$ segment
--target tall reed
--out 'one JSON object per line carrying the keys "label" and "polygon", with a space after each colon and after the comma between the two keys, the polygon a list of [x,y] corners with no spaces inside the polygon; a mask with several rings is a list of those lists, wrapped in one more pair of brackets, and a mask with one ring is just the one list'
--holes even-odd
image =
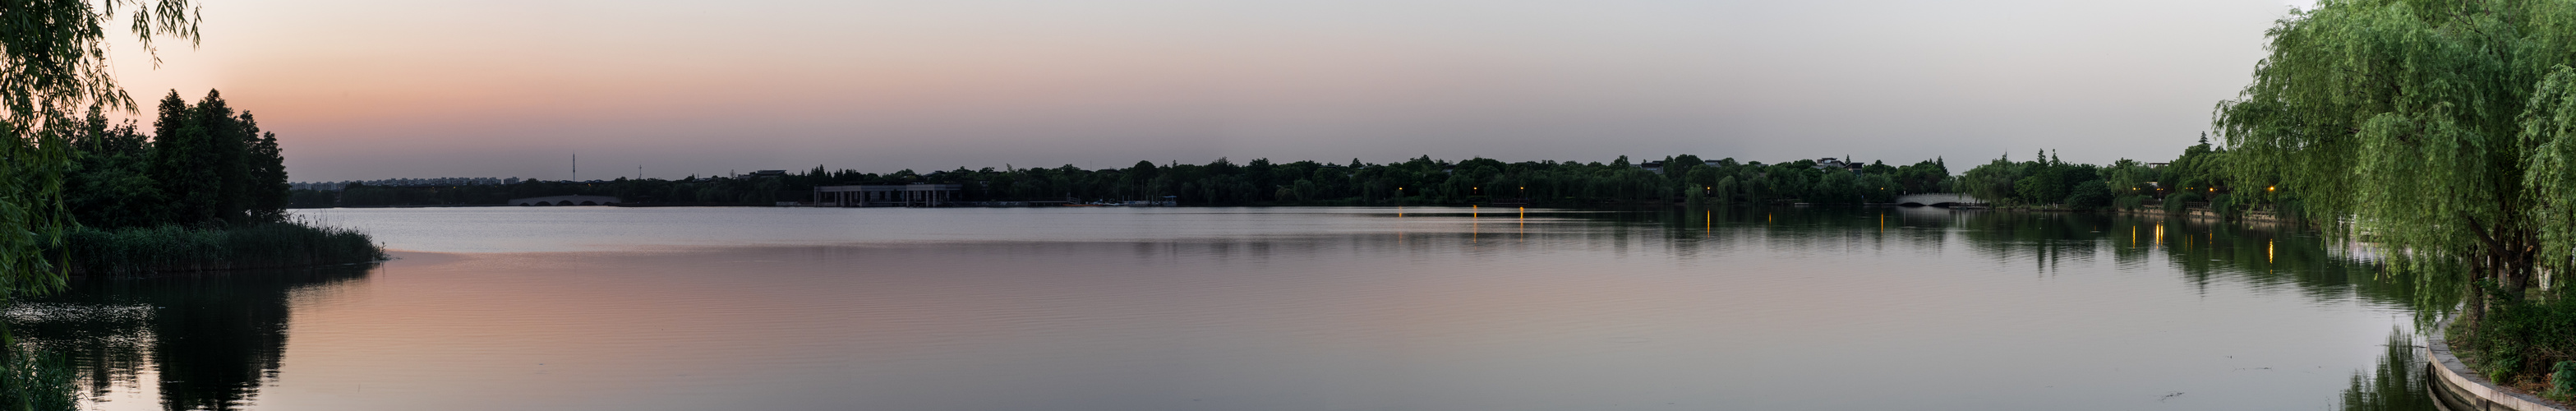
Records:
{"label": "tall reed", "polygon": [[190,228],[173,225],[115,229],[80,228],[68,232],[64,244],[69,257],[68,266],[73,273],[84,275],[118,275],[290,267],[377,261],[385,258],[384,251],[365,234],[348,228],[319,226],[305,222],[282,222],[239,227],[213,228]]}

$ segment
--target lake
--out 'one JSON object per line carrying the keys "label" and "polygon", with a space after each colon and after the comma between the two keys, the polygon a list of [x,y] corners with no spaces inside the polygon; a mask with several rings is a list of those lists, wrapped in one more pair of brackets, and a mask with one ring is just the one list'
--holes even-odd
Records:
{"label": "lake", "polygon": [[910,209],[561,207],[298,210],[301,218],[373,232],[398,259],[374,265],[134,279],[80,279],[71,292],[12,307],[6,317],[28,342],[69,354],[95,396],[91,409],[404,410],[1749,410],[2318,410],[2335,408],[2356,374],[2378,369],[2392,331],[2412,330],[2409,290],[2341,257],[2347,248],[2301,233],[2164,218],[1886,208],[1796,208],[1630,211],[1525,210],[1509,208],[1080,208]]}

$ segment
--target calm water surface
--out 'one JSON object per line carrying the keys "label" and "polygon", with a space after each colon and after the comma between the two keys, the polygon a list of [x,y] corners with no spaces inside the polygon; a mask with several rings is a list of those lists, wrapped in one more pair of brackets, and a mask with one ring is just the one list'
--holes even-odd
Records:
{"label": "calm water surface", "polygon": [[2392,331],[2409,327],[2405,289],[2377,282],[2316,239],[2244,227],[2125,217],[1960,212],[1931,209],[1783,209],[1635,212],[1529,211],[1487,208],[836,209],[579,207],[306,210],[303,216],[376,233],[400,258],[380,265],[214,276],[81,281],[73,292],[7,311],[20,336],[73,356],[95,393],[91,409],[410,410],[1706,410],[1998,409],[2319,410],[2336,408],[2356,374],[2378,370]]}

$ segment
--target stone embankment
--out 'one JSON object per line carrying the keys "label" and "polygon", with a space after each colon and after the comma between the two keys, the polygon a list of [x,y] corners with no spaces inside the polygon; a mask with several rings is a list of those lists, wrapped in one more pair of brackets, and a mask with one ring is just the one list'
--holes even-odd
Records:
{"label": "stone embankment", "polygon": [[[2116,210],[2121,213],[2145,216],[2177,216],[2187,218],[2197,222],[2214,222],[2227,221],[2224,217],[2205,208],[2190,208],[2182,214],[2169,213],[2158,207],[2150,206],[2145,208],[2132,210]],[[2246,223],[2262,225],[2279,224],[2284,221],[2276,214],[2267,210],[2249,210],[2238,215],[2234,221],[2240,223]]]}
{"label": "stone embankment", "polygon": [[2429,387],[2438,404],[2447,410],[2458,411],[2570,411],[2564,405],[2499,387],[2468,368],[2453,354],[2439,332],[2435,332],[2418,351],[2419,356],[2427,359],[2430,370]]}

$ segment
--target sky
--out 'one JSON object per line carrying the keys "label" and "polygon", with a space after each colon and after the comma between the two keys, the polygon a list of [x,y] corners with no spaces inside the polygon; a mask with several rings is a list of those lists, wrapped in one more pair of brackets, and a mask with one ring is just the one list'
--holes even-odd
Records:
{"label": "sky", "polygon": [[1218,158],[1387,163],[1415,157],[1602,162],[1683,154],[1768,162],[1835,156],[1903,163],[1945,157],[1954,172],[2008,154],[2019,161],[2045,148],[2076,162],[2171,159],[2208,129],[2213,106],[2237,94],[2264,53],[2263,31],[2304,3],[2267,0],[2062,1],[2058,0],[1847,1],[1177,0],[708,1],[486,0],[371,2],[310,0],[201,0],[203,39],[196,47],[167,41],[152,55],[129,42],[113,45],[118,78],[144,106],[173,90],[193,101],[213,89],[279,136],[293,181],[444,177],[576,178],[597,179],[638,176],[665,178],[820,166],[876,173],[994,167],[1126,167],[1138,161],[1204,163]]}

